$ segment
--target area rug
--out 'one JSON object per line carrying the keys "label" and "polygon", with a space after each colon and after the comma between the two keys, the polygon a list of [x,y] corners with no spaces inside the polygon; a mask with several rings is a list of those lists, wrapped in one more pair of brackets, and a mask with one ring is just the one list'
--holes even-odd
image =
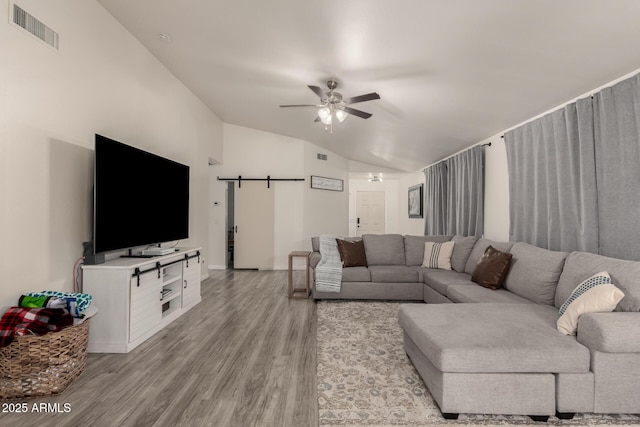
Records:
{"label": "area rug", "polygon": [[317,348],[317,378],[319,417],[319,426],[388,426],[407,425],[411,426],[456,425],[568,425],[640,425],[640,416],[630,415],[600,415],[578,414],[571,420],[560,420],[552,416],[547,423],[534,422],[527,416],[494,416],[461,414],[458,420],[452,421],[444,419],[422,380],[404,351],[402,333],[397,320],[399,304],[386,302],[342,302],[322,301],[318,303]]}

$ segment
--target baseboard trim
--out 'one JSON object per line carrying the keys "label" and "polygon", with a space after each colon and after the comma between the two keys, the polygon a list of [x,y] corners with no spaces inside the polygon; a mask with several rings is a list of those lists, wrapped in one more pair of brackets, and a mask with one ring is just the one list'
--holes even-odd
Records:
{"label": "baseboard trim", "polygon": [[227,269],[226,265],[208,265],[208,269],[211,270],[225,270]]}

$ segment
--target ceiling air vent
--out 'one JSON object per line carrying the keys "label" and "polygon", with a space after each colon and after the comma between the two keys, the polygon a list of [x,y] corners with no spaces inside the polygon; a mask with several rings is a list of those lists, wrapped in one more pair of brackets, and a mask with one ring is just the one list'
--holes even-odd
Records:
{"label": "ceiling air vent", "polygon": [[21,8],[17,5],[13,3],[13,22],[57,50],[59,47],[59,34]]}
{"label": "ceiling air vent", "polygon": [[317,158],[318,160],[322,160],[326,161],[327,159],[327,154],[325,154],[317,153]]}

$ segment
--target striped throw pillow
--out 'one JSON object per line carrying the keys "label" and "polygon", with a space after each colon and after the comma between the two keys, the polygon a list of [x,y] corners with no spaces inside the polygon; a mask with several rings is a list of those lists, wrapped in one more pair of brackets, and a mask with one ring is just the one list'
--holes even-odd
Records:
{"label": "striped throw pillow", "polygon": [[453,241],[449,241],[445,242],[425,242],[425,248],[422,266],[425,267],[437,269],[451,270],[451,258],[455,242]]}
{"label": "striped throw pillow", "polygon": [[611,283],[611,279],[608,272],[604,271],[594,275],[587,279],[577,286],[559,310],[559,317],[557,321],[557,327],[559,331],[567,335],[576,335],[577,331],[578,321],[580,315],[593,312],[609,312],[613,311],[624,296],[624,293]]}

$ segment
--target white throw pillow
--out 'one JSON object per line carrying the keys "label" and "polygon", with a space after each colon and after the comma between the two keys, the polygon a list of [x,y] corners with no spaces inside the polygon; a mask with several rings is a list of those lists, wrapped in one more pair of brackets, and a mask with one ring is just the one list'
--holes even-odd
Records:
{"label": "white throw pillow", "polygon": [[424,267],[439,269],[451,270],[451,258],[455,242],[453,241],[448,241],[446,242],[425,242],[425,246],[424,257],[422,265]]}
{"label": "white throw pillow", "polygon": [[577,286],[559,310],[559,317],[557,321],[557,327],[560,332],[569,335],[576,335],[577,331],[578,320],[581,314],[595,312],[609,312],[613,311],[624,296],[624,293],[611,283],[610,275],[605,271],[596,274],[587,279]]}

